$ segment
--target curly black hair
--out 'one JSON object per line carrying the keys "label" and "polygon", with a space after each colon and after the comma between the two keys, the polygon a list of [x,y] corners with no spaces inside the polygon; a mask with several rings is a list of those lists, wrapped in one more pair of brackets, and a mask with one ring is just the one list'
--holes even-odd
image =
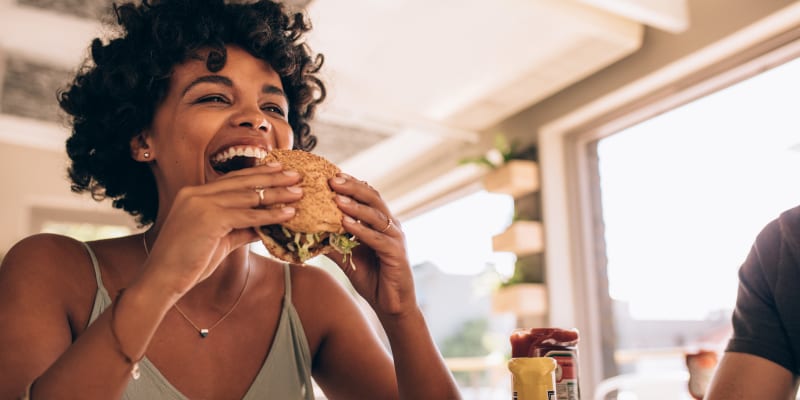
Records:
{"label": "curly black hair", "polygon": [[316,107],[325,97],[325,87],[318,75],[323,59],[321,54],[314,55],[302,39],[311,26],[302,13],[288,13],[281,4],[268,0],[231,4],[221,0],[143,0],[141,4],[128,3],[113,7],[120,33],[106,43],[97,37],[91,44],[91,55],[72,81],[58,96],[60,106],[71,118],[72,133],[65,144],[71,163],[68,169],[72,192],[90,192],[95,201],[111,197],[113,206],[124,210],[135,217],[142,226],[153,222],[158,212],[157,190],[154,178],[148,166],[131,158],[130,141],[152,124],[156,108],[166,95],[173,67],[191,58],[199,57],[201,49],[211,49],[205,59],[208,71],[215,72],[225,67],[227,44],[237,45],[256,57],[267,61],[280,76],[289,104],[288,120],[295,134],[295,148],[310,151],[316,144],[316,138],[310,131],[309,122],[313,117]]}

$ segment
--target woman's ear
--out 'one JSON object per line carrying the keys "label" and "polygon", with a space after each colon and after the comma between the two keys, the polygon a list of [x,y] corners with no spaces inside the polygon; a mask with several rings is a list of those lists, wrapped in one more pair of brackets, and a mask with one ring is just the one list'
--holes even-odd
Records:
{"label": "woman's ear", "polygon": [[131,153],[131,157],[135,160],[141,162],[149,162],[154,160],[155,156],[150,144],[149,140],[149,136],[146,132],[142,132],[131,139],[130,144]]}

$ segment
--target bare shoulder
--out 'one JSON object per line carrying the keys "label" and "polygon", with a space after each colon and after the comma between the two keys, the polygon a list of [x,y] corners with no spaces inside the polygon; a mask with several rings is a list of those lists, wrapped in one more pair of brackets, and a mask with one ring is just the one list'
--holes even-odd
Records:
{"label": "bare shoulder", "polygon": [[[21,275],[29,279],[41,278],[54,279],[77,272],[76,261],[81,260],[85,266],[89,259],[87,252],[83,244],[75,239],[60,235],[52,234],[38,234],[28,237],[15,244],[4,257],[0,272],[0,280],[7,277]],[[90,273],[90,269],[84,267],[80,269]]]}
{"label": "bare shoulder", "polygon": [[49,234],[39,234],[21,240],[8,251],[0,266],[0,326],[5,328],[0,330],[0,369],[7,375],[0,377],[5,386],[1,389],[8,393],[12,386],[22,387],[24,382],[29,382],[47,368],[70,344],[84,328],[94,294],[94,281],[92,269],[86,249],[81,242],[64,236]]}
{"label": "bare shoulder", "polygon": [[[95,283],[88,253],[81,242],[65,236],[50,234],[37,234],[21,240],[9,250],[0,266],[0,291],[12,296],[14,300],[30,299],[46,295],[49,300],[54,302],[71,298],[75,304],[82,303],[94,293],[88,288]],[[64,308],[70,308],[63,302]]]}

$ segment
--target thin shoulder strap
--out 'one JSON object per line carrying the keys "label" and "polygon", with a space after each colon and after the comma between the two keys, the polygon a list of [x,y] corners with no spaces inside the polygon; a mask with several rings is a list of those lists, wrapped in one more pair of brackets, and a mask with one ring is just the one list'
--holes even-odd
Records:
{"label": "thin shoulder strap", "polygon": [[97,286],[101,290],[105,290],[101,277],[98,261],[95,254],[87,242],[81,242],[86,249],[91,259],[92,265],[94,270]]}
{"label": "thin shoulder strap", "polygon": [[284,270],[285,286],[284,303],[284,307],[288,306],[291,302],[291,286],[290,263],[284,263]]}

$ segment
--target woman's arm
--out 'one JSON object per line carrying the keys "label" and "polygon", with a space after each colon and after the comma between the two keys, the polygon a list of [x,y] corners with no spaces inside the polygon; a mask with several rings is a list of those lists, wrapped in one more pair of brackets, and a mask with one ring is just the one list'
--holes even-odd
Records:
{"label": "woman's arm", "polygon": [[794,400],[796,395],[798,380],[793,374],[783,367],[764,358],[744,353],[726,352],[717,368],[710,384],[706,400],[764,399],[787,400]]}
{"label": "woman's arm", "polygon": [[31,392],[31,398],[118,398],[129,380],[132,367],[120,353],[119,346],[133,359],[140,358],[166,310],[169,301],[141,286],[129,288],[116,310],[115,329],[119,337],[119,343],[113,338],[110,328],[110,310],[108,310],[73,342],[68,313],[68,298],[77,296],[69,292],[75,279],[69,275],[91,274],[91,264],[83,246],[69,239],[52,235],[39,235],[24,240],[10,250],[0,267],[0,327],[0,365],[0,398],[17,398],[36,380]]}
{"label": "woman's arm", "polygon": [[424,398],[447,399],[459,399],[458,390],[452,375],[447,368],[441,355],[434,343],[423,317],[421,310],[417,308],[410,313],[402,315],[384,315],[379,317],[391,345],[400,393],[400,399],[420,399]]}
{"label": "woman's arm", "polygon": [[441,356],[432,339],[416,300],[413,275],[407,254],[405,236],[399,223],[392,216],[386,204],[377,191],[366,183],[341,173],[330,181],[331,188],[338,193],[335,201],[344,215],[342,223],[345,230],[358,238],[361,244],[354,249],[351,255],[355,268],[340,257],[333,257],[359,294],[363,297],[376,313],[389,339],[393,356],[399,395],[405,399],[455,399],[460,398],[453,376],[446,367]]}
{"label": "woman's arm", "polygon": [[351,399],[360,398],[383,399],[397,399],[397,383],[391,357],[384,345],[351,294],[325,271],[311,267],[294,269],[292,273],[293,300],[308,338],[312,353],[312,373],[316,383],[323,389],[328,399]]}
{"label": "woman's arm", "polygon": [[[406,398],[411,399],[450,399],[459,398],[456,386],[440,355],[429,333],[421,312],[417,308],[407,315],[390,315],[378,316],[388,337],[392,355],[389,354],[374,329],[367,321],[364,312],[347,292],[325,272],[312,268],[297,270],[293,277],[295,302],[310,336],[316,334],[312,330],[322,326],[322,340],[314,357],[314,378],[330,399],[348,399],[355,398],[388,399]],[[307,294],[312,291],[314,295],[310,302]],[[318,275],[311,284],[310,275]]]}

